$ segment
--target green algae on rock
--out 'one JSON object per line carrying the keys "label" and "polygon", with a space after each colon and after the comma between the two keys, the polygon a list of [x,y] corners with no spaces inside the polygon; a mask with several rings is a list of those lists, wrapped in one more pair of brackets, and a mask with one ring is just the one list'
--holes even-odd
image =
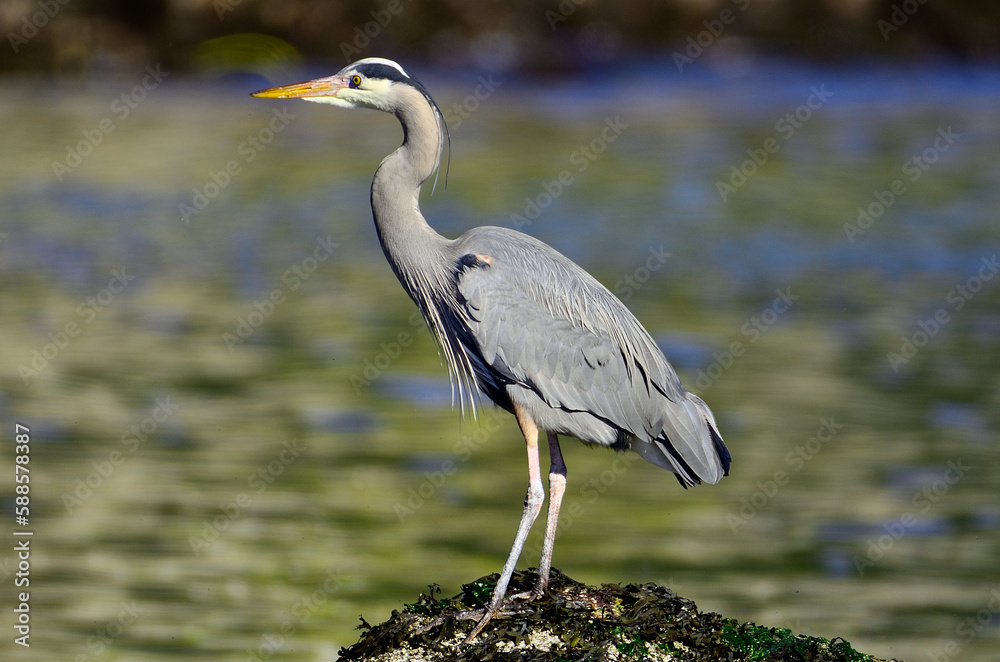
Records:
{"label": "green algae on rock", "polygon": [[[471,644],[464,643],[477,620],[465,612],[483,608],[499,575],[494,574],[464,585],[462,593],[449,599],[440,598],[440,588],[434,585],[401,613],[395,609],[387,621],[373,627],[363,620],[359,629],[366,630],[359,642],[340,651],[341,659],[373,662],[467,660],[562,662],[592,660],[819,662],[876,662],[880,659],[860,653],[840,637],[831,640],[795,634],[788,630],[741,623],[712,612],[700,612],[694,602],[677,596],[672,590],[651,583],[625,585],[605,584],[598,588],[578,583],[553,568],[548,593],[541,599],[528,602],[507,599],[504,612],[494,618]],[[515,572],[508,595],[530,591],[535,581],[535,572]]]}

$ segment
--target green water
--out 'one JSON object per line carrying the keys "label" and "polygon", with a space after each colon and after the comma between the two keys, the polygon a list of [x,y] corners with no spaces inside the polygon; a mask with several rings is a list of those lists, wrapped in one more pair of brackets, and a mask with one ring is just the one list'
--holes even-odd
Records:
{"label": "green water", "polygon": [[[0,561],[4,657],[41,660],[243,660],[259,649],[263,659],[326,660],[357,638],[358,616],[376,623],[435,581],[450,595],[460,584],[500,569],[517,525],[526,479],[523,444],[511,418],[484,405],[477,423],[452,410],[446,369],[381,254],[367,208],[371,172],[401,138],[395,120],[385,115],[245,97],[266,81],[201,84],[170,79],[136,99],[131,90],[141,79],[84,83],[2,82],[0,117],[6,130],[0,169],[0,406],[5,516],[14,517],[14,423],[30,427],[30,650],[13,644],[17,538],[8,535]],[[488,98],[475,100],[476,75],[426,81],[453,121],[451,170],[422,204],[431,224],[450,237],[478,224],[518,225],[583,264],[625,300],[673,360],[686,384],[710,403],[733,455],[732,475],[719,484],[685,491],[664,471],[633,458],[564,443],[570,478],[554,565],[587,583],[656,581],[726,616],[852,642],[859,651],[908,659],[996,660],[1000,606],[998,473],[1000,289],[992,264],[1000,251],[997,80],[994,72],[805,70],[777,67],[736,79],[635,77],[582,82],[504,80]],[[540,542],[535,532],[520,566],[535,566]]]}

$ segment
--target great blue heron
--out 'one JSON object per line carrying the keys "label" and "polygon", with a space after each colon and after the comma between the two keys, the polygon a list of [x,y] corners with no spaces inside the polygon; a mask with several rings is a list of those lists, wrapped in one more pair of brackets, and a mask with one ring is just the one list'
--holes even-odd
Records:
{"label": "great blue heron", "polygon": [[548,512],[537,582],[529,597],[539,598],[547,588],[559,511],[567,475],[557,435],[569,435],[584,442],[637,453],[650,462],[673,472],[683,486],[718,482],[728,471],[731,459],[709,408],[700,398],[686,391],[655,342],[622,302],[582,268],[546,244],[520,232],[500,227],[475,227],[453,241],[440,235],[426,223],[419,209],[420,186],[439,169],[446,133],[442,113],[423,85],[392,60],[365,57],[330,77],[258,91],[253,97],[296,98],[350,108],[365,107],[393,113],[403,126],[403,144],[383,160],[375,173],[371,189],[371,204],[377,233],[385,255],[399,281],[417,305],[444,354],[460,403],[474,402],[477,389],[515,416],[527,446],[529,485],[517,534],[491,599],[469,637],[470,641],[498,611],[529,531],[544,500],[538,448],[539,429],[546,431],[550,456]]}

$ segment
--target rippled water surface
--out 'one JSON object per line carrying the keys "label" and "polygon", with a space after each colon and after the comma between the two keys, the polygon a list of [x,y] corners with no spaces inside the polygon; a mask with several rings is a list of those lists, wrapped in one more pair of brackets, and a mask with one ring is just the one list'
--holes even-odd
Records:
{"label": "rippled water surface", "polygon": [[[5,516],[14,516],[14,422],[31,429],[31,650],[13,645],[12,610],[5,608],[0,651],[23,660],[243,660],[258,648],[275,659],[326,660],[357,638],[358,615],[376,623],[434,581],[453,594],[463,582],[499,570],[516,528],[526,477],[523,445],[511,417],[486,407],[478,422],[459,419],[436,349],[382,257],[367,208],[370,175],[401,134],[389,115],[246,97],[267,81],[163,82],[126,113],[113,103],[139,81],[121,80],[68,83],[3,80],[0,110],[5,132],[0,171],[0,406],[3,422]],[[743,75],[590,75],[579,80],[507,80],[479,101],[475,73],[426,80],[452,121],[451,173],[422,204],[433,226],[449,237],[482,223],[521,227],[584,265],[629,304],[673,361],[687,385],[710,402],[734,457],[732,475],[718,485],[684,491],[658,467],[566,440],[569,483],[554,564],[589,583],[657,581],[727,616],[853,642],[859,650],[909,659],[997,660],[1000,617],[998,441],[1000,422],[1000,195],[1000,75],[984,70],[801,69],[776,63]],[[5,606],[11,604],[17,560],[10,541],[0,558]],[[538,532],[520,565],[537,564]]]}

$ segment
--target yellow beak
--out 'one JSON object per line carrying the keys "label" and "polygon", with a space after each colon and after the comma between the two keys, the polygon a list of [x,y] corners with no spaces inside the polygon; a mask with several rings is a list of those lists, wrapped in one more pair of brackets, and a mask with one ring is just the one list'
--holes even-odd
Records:
{"label": "yellow beak", "polygon": [[262,98],[276,98],[280,99],[291,98],[326,97],[336,97],[339,90],[349,87],[349,82],[347,77],[336,75],[299,83],[265,89],[252,93],[251,96]]}

